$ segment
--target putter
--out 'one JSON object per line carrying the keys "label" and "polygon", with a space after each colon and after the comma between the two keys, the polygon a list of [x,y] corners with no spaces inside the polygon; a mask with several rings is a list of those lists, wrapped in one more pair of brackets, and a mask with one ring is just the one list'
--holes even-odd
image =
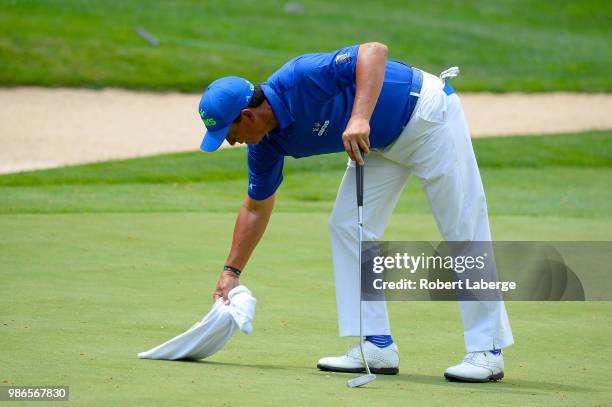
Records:
{"label": "putter", "polygon": [[356,189],[357,197],[358,217],[359,243],[359,254],[358,256],[359,262],[359,343],[361,357],[366,370],[366,375],[361,376],[347,381],[347,387],[351,388],[360,387],[376,379],[376,375],[372,374],[364,354],[363,347],[362,324],[362,311],[361,288],[361,257],[363,233],[363,200],[364,178],[364,167],[356,162]]}

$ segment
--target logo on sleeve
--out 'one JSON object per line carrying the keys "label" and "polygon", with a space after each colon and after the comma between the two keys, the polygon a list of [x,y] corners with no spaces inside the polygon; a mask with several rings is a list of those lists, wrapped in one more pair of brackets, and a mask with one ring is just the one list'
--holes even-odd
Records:
{"label": "logo on sleeve", "polygon": [[335,64],[338,65],[350,62],[351,61],[351,57],[349,53],[344,53],[336,56],[335,60]]}

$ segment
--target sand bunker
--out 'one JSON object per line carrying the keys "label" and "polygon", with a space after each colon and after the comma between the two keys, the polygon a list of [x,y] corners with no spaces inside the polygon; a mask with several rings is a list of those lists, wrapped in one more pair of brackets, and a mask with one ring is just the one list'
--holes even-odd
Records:
{"label": "sand bunker", "polygon": [[[122,158],[136,157],[162,153],[197,150],[204,130],[203,126],[197,114],[198,94],[136,92],[121,90],[52,89],[23,87],[11,89],[0,89],[0,173],[6,173]],[[473,137],[554,133],[612,128],[612,94],[580,94],[558,93],[536,94],[477,94],[461,93],[461,97],[465,108]]]}

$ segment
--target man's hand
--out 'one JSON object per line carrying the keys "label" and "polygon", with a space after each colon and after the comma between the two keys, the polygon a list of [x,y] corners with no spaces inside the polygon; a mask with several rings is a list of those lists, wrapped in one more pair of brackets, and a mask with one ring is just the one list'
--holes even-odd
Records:
{"label": "man's hand", "polygon": [[362,151],[366,154],[368,154],[370,145],[369,138],[370,128],[368,120],[360,117],[352,116],[348,123],[346,128],[342,136],[344,147],[347,153],[352,160],[356,161],[359,165],[363,165],[364,161],[361,152]]}
{"label": "man's hand", "polygon": [[370,128],[369,121],[372,115],[383,85],[386,67],[387,54],[388,50],[384,44],[373,42],[359,45],[356,67],[356,84],[355,97],[351,117],[342,136],[344,147],[350,158],[360,165],[365,164],[360,149],[368,155],[370,144],[369,140]]}
{"label": "man's hand", "polygon": [[239,285],[239,278],[235,273],[223,271],[220,276],[214,293],[213,294],[213,300],[216,301],[220,298],[223,298],[224,302],[226,305],[230,303],[228,296],[228,293],[234,288]]}

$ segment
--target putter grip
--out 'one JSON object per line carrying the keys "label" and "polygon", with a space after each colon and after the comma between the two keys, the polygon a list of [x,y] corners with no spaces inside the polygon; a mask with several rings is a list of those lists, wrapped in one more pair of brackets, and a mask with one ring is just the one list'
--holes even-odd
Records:
{"label": "putter grip", "polygon": [[363,205],[363,198],[364,176],[364,171],[363,166],[357,163],[356,164],[356,185],[357,203],[358,207],[364,206]]}

